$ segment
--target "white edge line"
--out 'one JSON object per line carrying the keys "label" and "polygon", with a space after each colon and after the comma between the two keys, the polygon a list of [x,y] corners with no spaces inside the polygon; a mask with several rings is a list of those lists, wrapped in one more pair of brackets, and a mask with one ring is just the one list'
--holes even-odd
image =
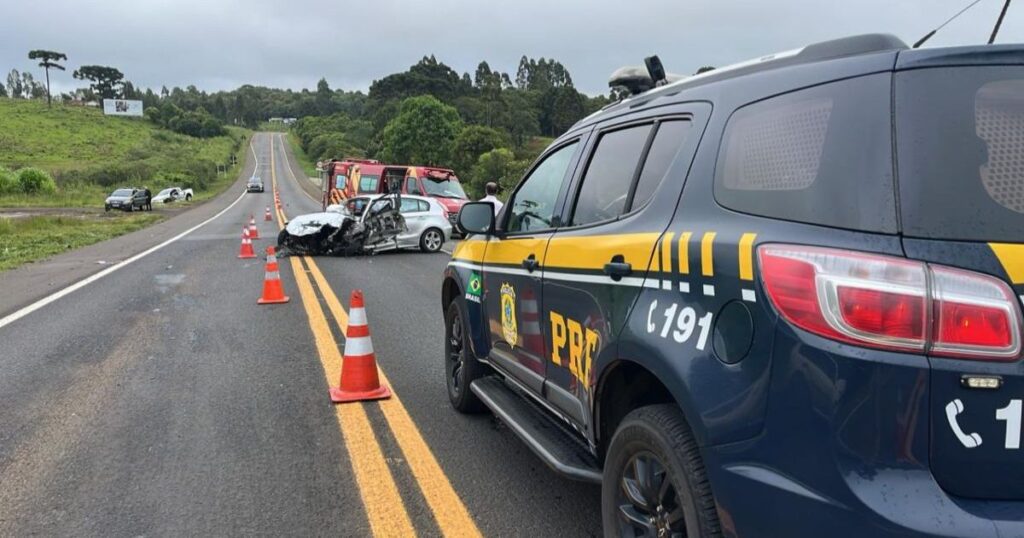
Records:
{"label": "white edge line", "polygon": [[0,319],[0,329],[35,311],[68,295],[164,247],[180,239],[218,218],[229,210],[245,197],[244,190],[241,195],[228,206],[210,218],[167,240],[84,279],[77,282],[14,312]]}

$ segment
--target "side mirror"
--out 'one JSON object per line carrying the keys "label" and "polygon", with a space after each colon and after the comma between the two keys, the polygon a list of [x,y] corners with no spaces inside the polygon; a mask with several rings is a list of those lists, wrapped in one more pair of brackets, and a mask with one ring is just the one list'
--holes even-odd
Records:
{"label": "side mirror", "polygon": [[457,221],[460,228],[467,234],[483,234],[488,235],[493,234],[495,225],[494,206],[492,202],[469,202],[462,206],[458,215]]}

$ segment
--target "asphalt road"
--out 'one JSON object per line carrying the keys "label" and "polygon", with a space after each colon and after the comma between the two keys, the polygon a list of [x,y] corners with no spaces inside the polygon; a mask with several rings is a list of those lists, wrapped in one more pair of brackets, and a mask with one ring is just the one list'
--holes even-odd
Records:
{"label": "asphalt road", "polygon": [[[208,535],[390,535],[583,536],[600,534],[599,489],[554,476],[513,434],[490,415],[462,416],[450,409],[444,389],[440,276],[448,256],[406,252],[359,258],[282,259],[281,273],[289,304],[257,307],[264,271],[263,260],[237,260],[240,228],[255,213],[261,234],[257,250],[271,243],[279,223],[261,221],[264,208],[274,202],[272,193],[243,195],[233,192],[161,224],[168,228],[149,232],[154,245],[190,228],[222,209],[228,209],[194,231],[97,280],[12,321],[5,317],[29,303],[24,293],[0,306],[0,535],[151,536]],[[363,289],[378,363],[398,398],[381,402],[333,406],[328,399],[328,384],[336,384],[349,295],[352,289]],[[320,208],[299,182],[279,134],[256,134],[249,159],[269,186],[276,180],[285,215],[292,216]],[[0,284],[28,281],[21,275],[6,275]],[[120,245],[121,260],[136,252],[131,245]]]}

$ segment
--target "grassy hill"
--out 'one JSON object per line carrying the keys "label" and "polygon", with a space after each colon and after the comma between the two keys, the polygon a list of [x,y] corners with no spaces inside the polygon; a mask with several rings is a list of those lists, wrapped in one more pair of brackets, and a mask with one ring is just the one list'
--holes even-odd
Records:
{"label": "grassy hill", "polygon": [[233,153],[242,161],[248,131],[230,127],[228,136],[200,139],[178,134],[158,127],[141,118],[108,117],[95,108],[61,105],[48,109],[43,101],[0,98],[0,166],[15,169],[30,166],[46,170],[54,176],[59,190],[58,195],[48,197],[16,195],[0,196],[0,206],[102,206],[104,196],[116,187],[145,185],[154,190],[173,184],[185,183],[197,190],[197,197],[211,196],[230,183],[231,173],[224,177],[218,175],[218,165],[225,165]]}
{"label": "grassy hill", "polygon": [[[57,194],[0,194],[0,208],[44,207],[49,209],[0,212],[0,271],[136,230],[166,218],[167,212],[137,213],[103,212],[104,198],[115,188],[125,186],[147,186],[154,192],[171,185],[195,188],[195,201],[211,197],[227,188],[238,175],[240,165],[226,166],[233,154],[239,163],[244,162],[249,131],[237,128],[228,128],[228,135],[205,139],[189,137],[160,128],[142,118],[107,117],[95,108],[58,105],[49,110],[44,102],[0,98],[0,166],[12,169],[35,167],[50,173],[57,183]],[[66,211],[58,208],[87,208]]]}

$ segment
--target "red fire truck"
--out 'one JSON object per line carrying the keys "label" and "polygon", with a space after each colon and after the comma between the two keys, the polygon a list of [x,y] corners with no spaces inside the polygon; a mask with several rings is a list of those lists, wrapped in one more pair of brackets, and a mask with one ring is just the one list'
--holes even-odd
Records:
{"label": "red fire truck", "polygon": [[[367,174],[367,182],[371,181],[374,175],[372,169],[381,166],[378,160],[345,158],[340,160],[336,159],[323,163],[318,163],[318,169],[320,170],[322,205],[325,210],[328,205],[340,203],[344,200],[351,197],[360,192],[358,178],[352,181],[354,171],[358,177],[361,167],[368,167]],[[375,184],[369,192],[377,192]]]}

